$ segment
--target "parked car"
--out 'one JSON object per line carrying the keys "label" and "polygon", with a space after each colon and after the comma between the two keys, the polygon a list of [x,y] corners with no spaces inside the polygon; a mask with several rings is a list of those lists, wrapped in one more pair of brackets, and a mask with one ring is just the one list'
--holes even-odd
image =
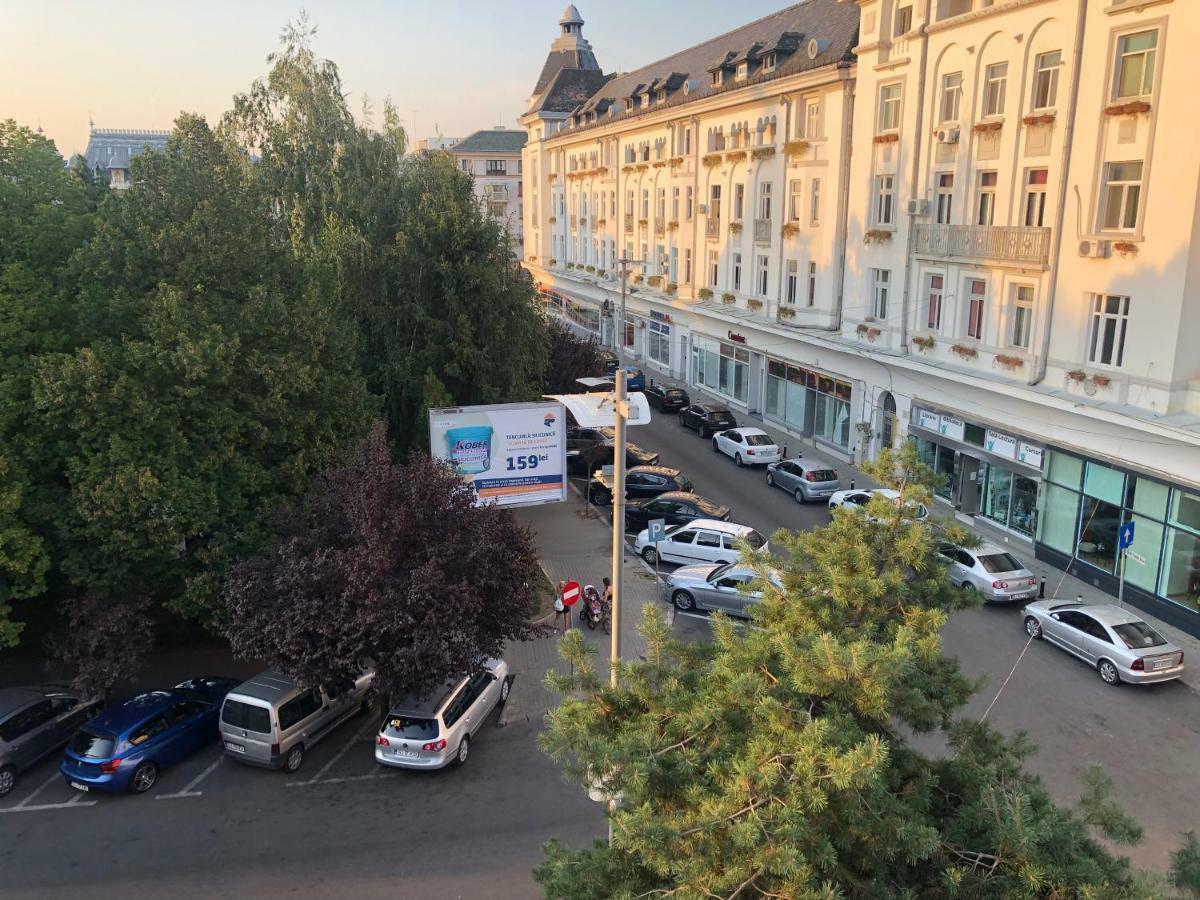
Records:
{"label": "parked car", "polygon": [[[613,430],[606,428],[577,428],[568,428],[567,437],[567,466],[569,474],[584,477],[606,465],[613,465],[615,436]],[[654,465],[659,461],[659,455],[648,451],[633,443],[626,441],[626,465],[630,468],[641,465]]]}
{"label": "parked car", "polygon": [[652,382],[644,391],[648,404],[662,412],[674,412],[687,407],[690,403],[690,398],[686,391]]}
{"label": "parked car", "polygon": [[645,374],[641,368],[634,366],[623,366],[619,367],[626,373],[625,387],[627,392],[639,392],[644,390],[646,386]]}
{"label": "parked car", "polygon": [[[882,496],[895,503],[900,502],[901,493],[893,489],[879,488],[881,489],[862,489],[840,490],[833,493],[828,500],[828,506],[831,511],[840,507],[861,510],[865,508],[876,495]],[[922,504],[913,504],[906,517],[920,521],[926,519],[929,514],[927,508]],[[877,521],[874,517],[868,516],[868,521]]]}
{"label": "parked car", "polygon": [[950,563],[949,576],[952,583],[967,591],[977,591],[988,602],[1004,602],[1030,600],[1037,596],[1037,577],[1015,557],[997,545],[986,543],[974,548],[946,546],[940,548],[939,553]]}
{"label": "parked car", "polygon": [[1023,610],[1024,629],[1031,638],[1043,638],[1095,667],[1106,684],[1159,682],[1180,678],[1184,670],[1182,649],[1170,643],[1140,618],[1129,611],[1110,604],[1084,604],[1077,601],[1041,600],[1027,604]]}
{"label": "parked car", "polygon": [[506,702],[511,684],[508,666],[503,660],[490,659],[478,673],[468,677],[448,680],[428,695],[411,694],[395,704],[384,719],[376,737],[375,759],[378,764],[391,767],[423,769],[439,769],[449,764],[460,766],[467,761],[471,739],[494,709]]}
{"label": "parked car", "polygon": [[732,413],[725,407],[707,403],[691,404],[679,412],[679,422],[682,427],[696,430],[700,437],[704,438],[723,430],[737,427],[737,423]]}
{"label": "parked car", "polygon": [[266,671],[235,687],[226,698],[221,713],[220,735],[225,754],[238,761],[263,767],[294,772],[301,767],[306,753],[347,719],[371,707],[370,690],[374,680],[374,671],[365,672],[350,684],[324,687],[303,687],[282,673]]}
{"label": "parked car", "polygon": [[686,565],[705,564],[724,564],[737,561],[740,552],[737,545],[738,538],[744,538],[752,550],[762,553],[769,553],[769,544],[762,535],[751,527],[713,519],[698,519],[686,524],[667,529],[665,536],[657,545],[649,539],[648,530],[642,530],[635,540],[635,551],[647,562],[653,565],[661,554],[662,561]]}
{"label": "parked car", "polygon": [[[752,568],[739,563],[730,563],[721,565],[693,565],[677,569],[666,578],[662,589],[664,599],[672,603],[682,612],[697,609],[723,612],[734,616],[748,616],[752,608],[762,601],[762,590],[750,588],[759,576]],[[773,570],[768,577],[775,587],[782,588],[782,580]]]}
{"label": "parked car", "polygon": [[148,692],[108,707],[77,730],[68,745],[59,771],[72,788],[87,792],[93,791],[146,793],[156,784],[160,771],[182,761],[201,749],[212,745],[217,736],[218,712],[227,693],[237,685],[237,679],[210,677],[188,680],[170,690]]}
{"label": "parked car", "polygon": [[15,789],[21,773],[63,746],[83,723],[97,712],[102,705],[99,701],[80,699],[76,694],[54,686],[0,688],[0,798]]}
{"label": "parked car", "polygon": [[768,434],[761,429],[749,427],[727,429],[713,435],[713,451],[732,457],[738,466],[753,465],[765,465],[777,462],[782,458],[782,450]]}
{"label": "parked car", "polygon": [[651,519],[663,519],[667,525],[676,525],[702,518],[726,520],[730,517],[730,510],[694,493],[678,491],[671,491],[649,499],[627,503],[625,510],[625,530],[636,530],[646,527]]}
{"label": "parked car", "polygon": [[769,486],[778,487],[792,494],[799,503],[828,499],[840,486],[838,472],[827,463],[816,459],[806,458],[792,458],[778,461],[767,465],[766,482]]}
{"label": "parked car", "polygon": [[[667,492],[678,491],[691,493],[693,487],[692,482],[678,470],[667,466],[634,466],[626,470],[626,497],[635,500],[654,497]],[[589,495],[592,503],[598,505],[609,505],[613,499],[613,485],[611,477],[602,473],[597,473],[590,482]]]}
{"label": "parked car", "polygon": [[613,375],[620,364],[618,355],[609,350],[600,350],[600,358],[603,365],[605,374],[609,376]]}

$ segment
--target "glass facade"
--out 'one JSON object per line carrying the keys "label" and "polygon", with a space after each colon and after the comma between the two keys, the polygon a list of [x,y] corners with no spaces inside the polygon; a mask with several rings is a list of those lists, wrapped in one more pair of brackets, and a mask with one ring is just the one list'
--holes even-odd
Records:
{"label": "glass facade", "polygon": [[750,353],[747,348],[697,335],[692,338],[692,359],[691,374],[693,382],[739,402],[746,403],[748,394]]}
{"label": "glass facade", "polygon": [[1045,465],[1046,485],[1038,509],[1037,538],[1040,543],[1063,554],[1074,557],[1110,575],[1118,575],[1118,533],[1124,523],[1133,522],[1136,530],[1125,569],[1126,583],[1195,611],[1200,611],[1200,492],[1192,492],[1091,460],[1085,460],[1057,451],[1047,451]]}
{"label": "glass facade", "polygon": [[852,389],[851,383],[821,373],[775,360],[768,360],[768,375],[766,385],[765,414],[805,434],[817,437],[843,448],[848,448],[850,441],[850,408]]}
{"label": "glass facade", "polygon": [[1033,537],[1037,513],[1038,480],[1010,471],[1000,466],[985,462],[981,464],[980,475],[982,490],[980,515],[995,523],[1028,537]]}
{"label": "glass facade", "polygon": [[671,326],[657,321],[650,321],[648,325],[647,353],[650,359],[665,366],[670,367],[670,354]]}
{"label": "glass facade", "polygon": [[923,463],[942,476],[942,482],[935,488],[935,495],[952,502],[954,488],[959,478],[959,462],[958,453],[952,448],[921,437],[915,437],[920,458]]}

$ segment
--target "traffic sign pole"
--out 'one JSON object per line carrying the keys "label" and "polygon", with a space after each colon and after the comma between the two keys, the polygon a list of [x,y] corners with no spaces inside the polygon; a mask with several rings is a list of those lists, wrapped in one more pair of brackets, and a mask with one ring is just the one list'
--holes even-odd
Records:
{"label": "traffic sign pole", "polygon": [[1123,524],[1119,531],[1119,565],[1120,571],[1119,576],[1118,598],[1117,607],[1122,608],[1125,582],[1125,572],[1127,564],[1127,553],[1134,540],[1135,530],[1135,524],[1132,520]]}

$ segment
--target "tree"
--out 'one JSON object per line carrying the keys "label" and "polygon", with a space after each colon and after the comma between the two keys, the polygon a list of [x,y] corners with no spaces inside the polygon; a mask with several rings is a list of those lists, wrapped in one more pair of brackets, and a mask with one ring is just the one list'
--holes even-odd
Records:
{"label": "tree", "polygon": [[542,379],[543,393],[556,394],[577,392],[579,388],[575,382],[577,378],[603,375],[605,370],[600,346],[594,339],[580,337],[556,318],[546,318],[548,345],[547,363]]}
{"label": "tree", "polygon": [[[552,842],[536,874],[547,896],[565,898],[650,896],[823,898],[845,896],[872,898],[1134,896],[1139,888],[1126,859],[1115,858],[1091,835],[1091,824],[1108,840],[1135,840],[1139,832],[1127,818],[1095,815],[1113,811],[1103,777],[1093,777],[1078,812],[1058,807],[1022,764],[1031,749],[1022,736],[1007,739],[985,725],[956,718],[972,688],[941,650],[940,631],[949,614],[969,601],[950,585],[936,549],[940,541],[966,542],[966,532],[909,520],[902,506],[877,497],[869,506],[870,517],[838,510],[831,525],[810,532],[775,535],[786,551],[781,567],[782,590],[763,582],[765,598],[744,634],[718,616],[711,647],[674,643],[660,612],[649,608],[642,629],[649,646],[644,662],[621,662],[618,688],[611,688],[577,634],[566,637],[562,650],[575,674],[550,678],[567,696],[552,714],[542,744],[571,777],[621,801],[613,817],[613,844],[572,851]],[[909,447],[868,467],[875,478],[900,489],[905,503],[926,501],[935,480]],[[927,759],[908,745],[907,733],[945,728],[952,748],[948,759]]]}
{"label": "tree", "polygon": [[531,533],[516,523],[509,512],[492,505],[474,507],[475,491],[443,463],[415,453],[404,465],[391,461],[384,425],[379,423],[341,466],[331,468],[318,478],[302,507],[278,518],[278,538],[262,556],[242,562],[233,569],[225,586],[229,621],[224,631],[238,655],[263,659],[307,684],[331,684],[357,675],[366,660],[375,661],[377,689],[386,697],[429,688],[501,654],[505,642],[528,634],[535,593],[527,578],[536,559]]}
{"label": "tree", "polygon": [[1183,842],[1180,848],[1171,854],[1171,884],[1183,892],[1185,896],[1200,897],[1200,842],[1195,831],[1188,831],[1183,836]]}
{"label": "tree", "polygon": [[106,600],[94,598],[72,599],[61,604],[61,614],[67,625],[64,635],[50,641],[47,648],[49,659],[72,673],[71,687],[83,697],[97,696],[108,699],[115,685],[133,680],[141,670],[146,656],[154,644],[154,631],[150,613],[151,603],[145,598]]}

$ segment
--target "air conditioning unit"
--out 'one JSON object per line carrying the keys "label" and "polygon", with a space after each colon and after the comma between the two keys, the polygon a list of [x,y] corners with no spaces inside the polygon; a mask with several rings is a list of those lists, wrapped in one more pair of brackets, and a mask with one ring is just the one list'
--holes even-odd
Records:
{"label": "air conditioning unit", "polygon": [[946,128],[944,129],[939,129],[936,134],[938,142],[944,144],[956,144],[959,142],[960,130],[957,128]]}
{"label": "air conditioning unit", "polygon": [[1079,245],[1079,256],[1089,258],[1105,259],[1109,257],[1110,242],[1101,240],[1082,240]]}
{"label": "air conditioning unit", "polygon": [[702,203],[697,206],[698,213],[702,215],[707,215],[709,211],[708,204]]}
{"label": "air conditioning unit", "polygon": [[907,211],[909,216],[924,216],[928,214],[930,205],[928,200],[923,198],[910,199],[907,204]]}

